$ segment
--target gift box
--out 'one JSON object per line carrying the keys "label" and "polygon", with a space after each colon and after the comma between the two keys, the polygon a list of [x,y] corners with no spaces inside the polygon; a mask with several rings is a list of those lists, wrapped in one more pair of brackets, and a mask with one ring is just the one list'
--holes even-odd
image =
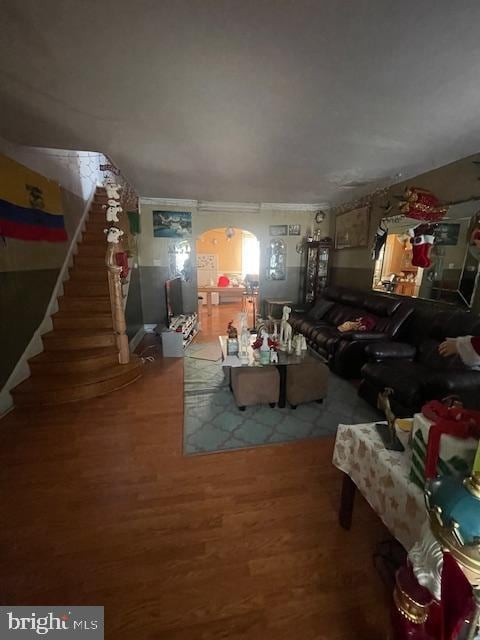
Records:
{"label": "gift box", "polygon": [[[436,463],[436,476],[450,475],[462,478],[471,472],[479,442],[478,438],[474,437],[463,438],[443,433],[440,438]],[[425,485],[426,477],[427,451],[430,431],[433,424],[440,424],[440,421],[434,421],[427,418],[421,413],[417,413],[414,417],[411,439],[412,451],[412,457],[410,479],[414,482],[423,490]]]}

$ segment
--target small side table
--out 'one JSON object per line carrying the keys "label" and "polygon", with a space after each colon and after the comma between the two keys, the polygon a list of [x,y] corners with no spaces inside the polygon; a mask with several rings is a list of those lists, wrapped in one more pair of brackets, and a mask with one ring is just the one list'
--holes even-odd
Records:
{"label": "small side table", "polygon": [[386,450],[375,428],[375,424],[339,425],[337,433],[332,463],[343,472],[343,481],[341,503],[339,511],[339,520],[342,527],[348,530],[351,525],[355,494],[357,487],[373,509],[382,520],[393,536],[408,550],[420,539],[420,531],[427,517],[423,493],[419,487],[409,479],[411,452],[408,442],[408,434],[397,430],[397,434],[405,447],[405,451],[400,453]]}
{"label": "small side table", "polygon": [[[293,306],[293,300],[278,299],[270,298],[265,298],[265,312],[266,310],[265,317],[271,319],[275,319],[273,316],[274,307],[279,306],[283,307],[284,306]],[[281,316],[283,314],[280,314],[280,318]]]}

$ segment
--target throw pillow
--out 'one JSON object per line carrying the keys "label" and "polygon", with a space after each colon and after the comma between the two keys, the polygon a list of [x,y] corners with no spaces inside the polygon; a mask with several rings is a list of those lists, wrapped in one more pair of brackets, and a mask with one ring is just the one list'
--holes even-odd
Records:
{"label": "throw pillow", "polygon": [[315,321],[320,321],[334,305],[334,302],[326,299],[322,299],[317,302],[311,310],[310,309],[309,316]]}

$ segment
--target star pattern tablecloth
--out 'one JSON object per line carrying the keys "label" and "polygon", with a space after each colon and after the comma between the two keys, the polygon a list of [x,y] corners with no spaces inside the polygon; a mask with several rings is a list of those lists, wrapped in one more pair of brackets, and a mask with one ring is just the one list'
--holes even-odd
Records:
{"label": "star pattern tablecloth", "polygon": [[408,435],[398,431],[398,435],[405,447],[405,452],[401,453],[386,450],[373,424],[344,425],[340,424],[338,428],[333,457],[333,464],[350,477],[374,510],[379,516],[390,531],[408,551],[420,537],[420,530],[427,517],[423,494],[419,487],[409,479],[411,460],[411,451],[407,443]]}

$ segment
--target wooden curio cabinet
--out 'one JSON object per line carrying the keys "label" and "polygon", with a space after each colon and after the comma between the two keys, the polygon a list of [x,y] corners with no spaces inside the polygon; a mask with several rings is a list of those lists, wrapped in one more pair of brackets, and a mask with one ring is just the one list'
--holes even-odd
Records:
{"label": "wooden curio cabinet", "polygon": [[327,286],[328,282],[329,265],[331,248],[331,243],[322,241],[312,241],[305,244],[305,254],[306,258],[305,271],[304,298],[305,304],[310,305],[320,296],[323,289]]}

